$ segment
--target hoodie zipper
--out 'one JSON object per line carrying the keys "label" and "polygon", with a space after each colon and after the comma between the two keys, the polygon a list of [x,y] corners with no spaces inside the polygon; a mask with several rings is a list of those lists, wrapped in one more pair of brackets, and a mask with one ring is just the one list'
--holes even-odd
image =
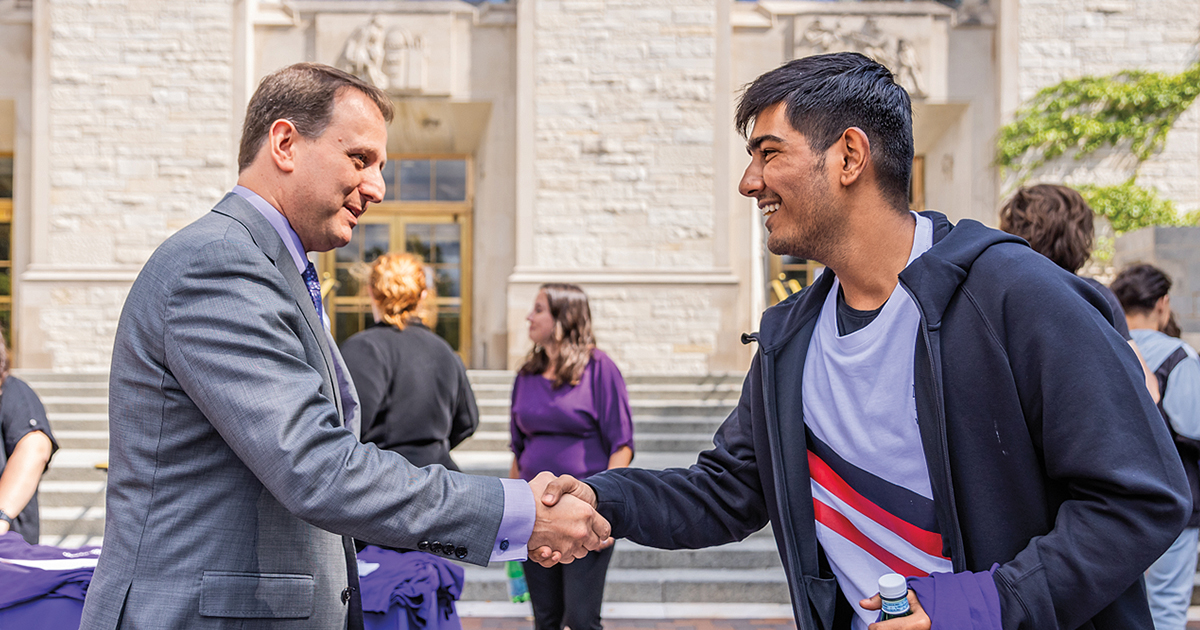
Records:
{"label": "hoodie zipper", "polygon": [[901,278],[899,282],[916,306],[919,314],[919,328],[921,339],[925,348],[930,374],[930,382],[925,386],[928,390],[927,395],[931,396],[939,451],[938,455],[942,468],[942,478],[938,481],[944,485],[943,496],[947,504],[946,512],[948,516],[946,525],[954,531],[942,533],[950,536],[952,568],[956,572],[965,571],[965,550],[961,541],[961,529],[957,516],[957,507],[950,475],[951,468],[949,458],[944,404],[941,397],[935,355],[925,315],[915,294]]}
{"label": "hoodie zipper", "polygon": [[[769,377],[773,363],[768,358],[763,348],[757,332],[753,333],[743,333],[741,340],[743,344],[756,343],[758,347],[757,351],[762,367],[761,385],[763,394],[764,411],[767,415],[766,427],[769,440],[773,442],[770,449],[772,469],[772,474],[776,489],[777,504],[780,497],[788,497],[786,478],[783,474],[782,448],[776,425],[778,421],[773,396],[768,395]],[[791,567],[797,568],[793,575],[791,584],[793,613],[800,630],[807,630],[810,617],[801,615],[801,601],[807,613],[809,607],[808,598],[804,584],[804,568],[797,550],[791,512],[781,505],[777,505],[780,521],[780,529],[783,535],[784,552]]]}

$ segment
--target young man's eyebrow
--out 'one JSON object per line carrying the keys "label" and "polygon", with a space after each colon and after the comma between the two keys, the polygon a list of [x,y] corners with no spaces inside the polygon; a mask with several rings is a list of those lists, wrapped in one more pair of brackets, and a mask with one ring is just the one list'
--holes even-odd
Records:
{"label": "young man's eyebrow", "polygon": [[786,142],[781,138],[771,134],[764,134],[750,139],[747,143],[747,152],[752,153],[758,149],[763,142],[772,141],[781,143]]}

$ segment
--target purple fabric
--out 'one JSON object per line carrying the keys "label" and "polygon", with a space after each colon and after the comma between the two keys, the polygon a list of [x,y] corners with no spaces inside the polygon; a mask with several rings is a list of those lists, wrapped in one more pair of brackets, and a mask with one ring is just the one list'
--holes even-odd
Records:
{"label": "purple fabric", "polygon": [[581,377],[579,384],[574,386],[567,384],[554,388],[551,381],[539,375],[519,374],[513,388],[511,414],[512,448],[516,456],[521,477],[527,481],[532,480],[539,472],[548,471],[557,475],[566,474],[582,479],[607,469],[610,455],[624,446],[633,447],[633,427],[626,388],[619,370],[610,358],[600,350],[593,350],[592,356]]}
{"label": "purple fabric", "polygon": [[[55,604],[36,608],[70,611],[73,605],[66,599],[82,603],[91,580],[99,548],[93,547],[66,549],[48,546],[30,545],[16,532],[0,533],[0,611],[20,608],[26,612],[34,608],[24,605],[40,600],[64,600]],[[74,616],[77,627],[79,614],[76,610]],[[31,564],[37,566],[26,566],[17,562]],[[46,625],[40,627],[67,627]],[[0,627],[10,627],[1,623]]]}
{"label": "purple fabric", "polygon": [[399,552],[368,545],[356,555],[361,562],[380,564],[377,569],[360,577],[360,584],[365,630],[461,630],[461,623],[455,609],[454,601],[461,595],[464,579],[464,570],[456,564],[435,555],[417,551]]}
{"label": "purple fabric", "polygon": [[974,573],[970,572],[954,573],[934,573],[926,577],[910,577],[907,581],[931,621],[931,630],[1001,630],[1001,616],[998,592],[992,575],[999,565],[995,563],[989,571]]}

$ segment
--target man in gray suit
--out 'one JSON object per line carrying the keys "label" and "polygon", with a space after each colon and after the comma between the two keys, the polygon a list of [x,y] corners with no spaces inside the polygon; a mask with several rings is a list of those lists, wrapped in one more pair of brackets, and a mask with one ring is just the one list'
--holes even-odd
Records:
{"label": "man in gray suit", "polygon": [[82,628],[338,628],[362,625],[351,537],[393,547],[421,549],[476,564],[526,557],[528,549],[553,548],[540,562],[569,561],[601,546],[609,525],[582,501],[550,510],[532,498],[547,484],[548,476],[529,483],[452,473],[439,466],[417,469],[399,455],[358,441],[356,394],[320,310],[315,271],[304,255],[345,245],[367,204],[383,200],[387,125],[393,111],[386,94],[348,74],[318,64],[297,64],[266,77],[249,104],[239,159],[239,185],[208,214],[165,241],[147,263],[129,293],[117,331],[110,382],[110,467],[104,547],[85,605]]}

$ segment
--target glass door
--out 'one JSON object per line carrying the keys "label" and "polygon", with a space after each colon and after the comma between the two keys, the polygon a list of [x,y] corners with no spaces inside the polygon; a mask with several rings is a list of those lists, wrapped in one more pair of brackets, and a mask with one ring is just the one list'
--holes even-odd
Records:
{"label": "glass door", "polygon": [[470,366],[471,227],[470,162],[466,156],[390,156],[384,172],[388,190],[384,202],[370,208],[362,218],[348,246],[321,255],[320,264],[323,295],[335,338],[338,342],[374,323],[366,284],[369,280],[370,266],[378,256],[390,252],[409,252],[425,260],[428,294],[423,318]]}
{"label": "glass door", "polygon": [[9,358],[16,356],[12,344],[13,335],[11,330],[12,316],[12,249],[11,245],[14,178],[14,159],[12,153],[0,153],[0,325],[3,329],[4,342],[10,350]]}

